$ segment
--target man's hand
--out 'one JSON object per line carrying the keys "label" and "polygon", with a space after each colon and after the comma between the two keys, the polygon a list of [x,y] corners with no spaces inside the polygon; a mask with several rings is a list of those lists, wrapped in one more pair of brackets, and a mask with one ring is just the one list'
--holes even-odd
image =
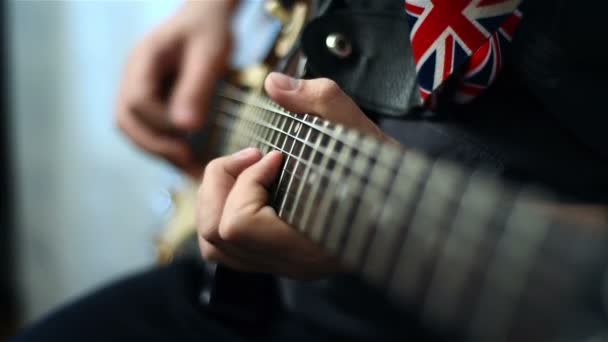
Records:
{"label": "man's hand", "polygon": [[[344,270],[339,263],[279,218],[273,208],[268,206],[269,196],[268,191],[280,170],[282,156],[280,152],[272,152],[263,157],[257,149],[249,148],[232,155],[216,159],[207,165],[199,192],[198,219],[199,244],[204,258],[222,263],[241,271],[264,272],[297,278],[315,278]],[[368,119],[352,100],[332,81],[326,79],[296,80],[281,74],[273,73],[265,80],[266,91],[277,103],[294,112],[317,114],[329,120],[355,128],[383,139],[388,139],[383,132]]]}
{"label": "man's hand", "polygon": [[297,278],[315,278],[339,270],[338,263],[280,219],[274,209],[267,205],[269,198],[268,190],[279,172],[283,155],[279,152],[272,152],[263,157],[257,149],[249,148],[232,155],[216,159],[207,165],[199,192],[198,218],[199,244],[203,257],[208,260],[219,262],[241,271],[272,273]]}
{"label": "man's hand", "polygon": [[276,102],[291,112],[312,114],[333,122],[338,123],[376,137],[382,140],[393,140],[383,132],[367,117],[350,97],[346,95],[340,87],[332,80],[323,78],[308,80],[295,79],[283,74],[273,72],[266,78],[265,89],[269,96]]}
{"label": "man's hand", "polygon": [[230,51],[230,20],[236,0],[206,1],[187,2],[178,13],[143,40],[134,50],[127,65],[119,94],[116,115],[116,120],[119,127],[136,144],[144,150],[167,160],[194,176],[200,175],[203,166],[197,164],[185,139],[186,133],[199,128],[203,125],[213,89],[224,72]]}

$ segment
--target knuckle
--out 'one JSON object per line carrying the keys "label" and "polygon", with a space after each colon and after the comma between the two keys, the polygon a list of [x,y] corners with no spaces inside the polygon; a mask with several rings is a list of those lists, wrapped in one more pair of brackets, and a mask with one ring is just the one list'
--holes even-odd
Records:
{"label": "knuckle", "polygon": [[199,223],[198,234],[199,232],[199,237],[207,241],[211,242],[215,242],[218,238],[218,232],[217,225],[212,222],[209,219],[207,222],[203,221],[204,222]]}
{"label": "knuckle", "polygon": [[201,255],[204,259],[208,261],[215,262],[220,261],[221,255],[220,257],[220,253],[218,249],[212,245],[208,243],[201,243],[200,245],[200,249]]}
{"label": "knuckle", "polygon": [[244,219],[241,215],[226,215],[230,219],[223,220],[220,224],[218,228],[218,233],[220,238],[224,241],[234,242],[241,240],[247,225]]}
{"label": "knuckle", "polygon": [[[206,177],[207,178],[212,176],[213,175],[218,173],[222,168],[221,162],[218,157],[218,159],[214,159],[207,163],[207,164],[204,171],[204,178]],[[204,191],[202,187],[200,188],[199,189],[199,193],[200,195]]]}
{"label": "knuckle", "polygon": [[315,93],[316,101],[320,104],[331,102],[337,97],[341,95],[342,91],[338,84],[334,81],[330,79],[323,78],[318,80],[318,85],[314,88],[316,89]]}

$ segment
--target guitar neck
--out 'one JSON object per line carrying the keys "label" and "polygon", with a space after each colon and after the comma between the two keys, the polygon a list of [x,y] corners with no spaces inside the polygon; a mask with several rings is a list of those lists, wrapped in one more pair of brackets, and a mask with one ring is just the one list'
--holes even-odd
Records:
{"label": "guitar neck", "polygon": [[[283,152],[285,160],[272,197],[272,204],[281,218],[359,272],[368,280],[403,303],[425,321],[449,331],[456,329],[481,339],[509,337],[510,341],[521,331],[530,332],[529,322],[554,323],[573,310],[582,310],[580,296],[591,289],[595,274],[603,273],[604,230],[567,226],[539,208],[538,202],[543,198],[522,187],[507,186],[482,171],[465,169],[446,161],[430,159],[413,151],[408,151],[313,116],[289,113],[262,95],[247,93],[229,86],[223,86],[219,91],[210,120],[213,124],[208,131],[206,145],[210,157],[234,152],[252,145],[265,153],[275,149]],[[600,285],[596,284],[594,289],[599,299]]]}

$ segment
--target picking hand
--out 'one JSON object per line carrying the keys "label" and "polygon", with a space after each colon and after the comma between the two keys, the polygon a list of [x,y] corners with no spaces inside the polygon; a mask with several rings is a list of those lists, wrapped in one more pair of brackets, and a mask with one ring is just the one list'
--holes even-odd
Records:
{"label": "picking hand", "polygon": [[205,113],[208,108],[213,89],[225,70],[231,46],[230,19],[236,1],[205,1],[187,2],[177,14],[153,32],[134,49],[126,68],[119,95],[116,112],[116,122],[120,129],[137,145],[144,150],[167,160],[193,176],[199,176],[203,168],[194,159],[185,138],[188,132],[200,128],[205,122]]}

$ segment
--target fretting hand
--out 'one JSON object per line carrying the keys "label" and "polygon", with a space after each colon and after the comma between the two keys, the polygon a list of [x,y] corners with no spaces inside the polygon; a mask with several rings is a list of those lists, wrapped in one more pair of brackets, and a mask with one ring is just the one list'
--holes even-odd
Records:
{"label": "fretting hand", "polygon": [[[274,209],[267,205],[270,197],[268,191],[279,173],[282,157],[280,152],[272,152],[264,156],[256,149],[248,148],[233,155],[215,159],[207,165],[199,191],[198,216],[199,245],[204,258],[221,263],[242,271],[273,273],[294,278],[316,278],[344,270],[336,260],[326,254],[317,246],[280,219]],[[294,112],[314,114],[376,136],[382,139],[388,139],[380,129],[370,121],[351,99],[332,81],[326,79],[296,80],[281,74],[273,73],[266,80],[265,85],[268,95],[285,108]]]}

